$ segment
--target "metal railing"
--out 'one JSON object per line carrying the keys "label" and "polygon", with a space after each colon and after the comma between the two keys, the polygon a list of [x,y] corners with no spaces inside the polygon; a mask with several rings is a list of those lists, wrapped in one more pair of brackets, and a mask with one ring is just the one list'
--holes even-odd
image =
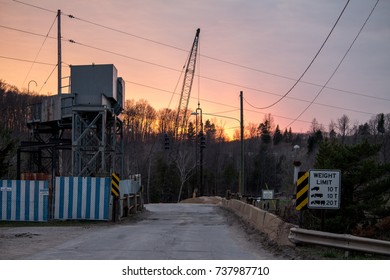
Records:
{"label": "metal railing", "polygon": [[310,230],[298,228],[291,228],[290,233],[288,237],[292,243],[297,243],[301,242],[333,247],[340,248],[348,250],[353,250],[374,253],[388,255],[390,255],[390,242],[388,241],[367,238],[359,237],[347,234],[338,234],[326,232]]}

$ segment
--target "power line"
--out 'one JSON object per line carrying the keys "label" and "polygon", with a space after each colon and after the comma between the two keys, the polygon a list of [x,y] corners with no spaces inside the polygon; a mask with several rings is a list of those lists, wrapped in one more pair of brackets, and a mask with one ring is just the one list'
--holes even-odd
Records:
{"label": "power line", "polygon": [[[105,25],[88,20],[77,17],[73,15],[64,13],[61,13],[71,19],[75,19],[107,30],[116,32],[125,35],[149,42],[181,51],[188,52],[187,50],[176,46],[151,39],[141,36],[122,30]],[[201,56],[208,59],[227,64],[237,67],[269,75],[293,81],[297,82],[298,80],[294,78],[283,75],[273,73],[259,69],[243,65],[238,63],[227,61],[222,59],[216,58],[202,54]],[[379,97],[347,90],[330,87],[325,87],[325,88],[344,93],[380,100],[390,101],[390,99]],[[26,3],[21,1],[13,0],[15,2],[52,13],[57,13],[57,11],[47,9],[39,6]],[[322,85],[302,80],[298,82],[319,87],[322,87]],[[282,96],[278,94],[274,94],[274,95]]]}
{"label": "power line", "polygon": [[[182,77],[185,70],[185,63],[182,68],[182,70],[178,79],[175,87],[173,91],[169,102],[167,108],[169,109],[171,105],[173,98],[176,93],[177,87],[178,87]],[[189,59],[190,53],[189,51],[188,56],[186,62]]]}
{"label": "power line", "polygon": [[47,33],[37,53],[34,60],[31,65],[29,71],[28,71],[24,80],[22,84],[22,86],[24,85],[34,65],[36,61],[37,60],[40,53],[48,37],[55,22],[56,22],[57,16],[56,16]]}
{"label": "power line", "polygon": [[39,6],[24,2],[23,1],[13,0],[15,2],[25,5],[35,8],[49,12],[54,13],[58,13],[49,9],[44,8]]}
{"label": "power line", "polygon": [[[148,64],[158,67],[182,73],[183,69],[180,70],[160,64],[151,62],[144,60],[138,59],[127,55],[112,51],[107,50],[89,45],[74,41],[74,40],[64,38],[61,40],[71,43],[89,48],[108,53],[114,55],[129,59]],[[281,96],[277,94],[272,92],[271,92],[234,83],[221,80],[214,78],[203,76],[199,76],[199,78],[205,79],[216,82],[238,87],[242,89],[246,89],[259,92],[265,93],[267,94]],[[371,115],[374,113],[356,110],[343,107],[341,107],[325,104],[313,102],[313,104],[334,108],[354,112]],[[35,33],[23,30],[13,28],[0,25],[2,27],[16,31],[31,34],[37,36],[46,37],[45,35]],[[311,101],[294,97],[287,96],[286,98],[302,102],[310,103]],[[177,86],[177,84],[174,92],[170,91],[170,92],[172,94],[171,101],[175,93]],[[54,39],[58,38],[48,36],[47,38]],[[250,104],[248,100],[244,98],[246,103]],[[390,99],[383,99],[387,101],[390,101]],[[54,63],[50,65],[55,65]]]}
{"label": "power line", "polygon": [[155,66],[173,71],[180,72],[180,70],[160,64],[140,59],[123,54],[121,54],[117,52],[111,51],[104,49],[81,43],[74,40],[65,40],[71,43],[86,47],[92,49],[107,53],[125,58],[140,62]]}
{"label": "power line", "polygon": [[[88,20],[83,19],[69,14],[63,14],[72,19],[74,19],[112,31],[129,36],[142,40],[181,51],[188,52],[188,50],[169,44],[160,42],[155,40],[144,37],[137,35],[118,29],[101,24]],[[230,65],[241,68],[269,75],[285,79],[303,83],[319,87],[322,87],[322,85],[302,80],[298,80],[294,78],[283,75],[273,73],[259,69],[247,66],[237,63],[228,61],[203,54],[199,54],[199,56],[205,58]],[[345,93],[363,96],[365,97],[378,99],[385,100],[390,100],[390,99],[382,98],[360,93],[355,92],[331,87],[326,87],[326,88]]]}
{"label": "power line", "polygon": [[[232,108],[235,110],[226,111],[221,113],[226,113],[235,111],[239,111],[241,109],[237,106],[235,106],[230,104],[226,104],[202,98],[200,100],[203,102]],[[143,87],[149,88],[154,90],[168,93],[172,93],[171,91],[143,84],[127,80],[124,81],[128,83]],[[265,115],[266,113],[253,110],[246,109],[243,111],[248,112],[250,112],[258,114],[262,114]],[[277,115],[273,114],[272,116],[279,118],[291,120],[295,119],[294,118]],[[312,123],[310,121],[298,120],[299,122],[310,123]],[[189,97],[192,99],[196,99],[196,97]],[[178,95],[180,94],[176,93],[174,94]]]}
{"label": "power line", "polygon": [[[159,88],[143,84],[131,81],[125,80],[126,83],[128,83],[143,87],[151,89],[158,91],[164,92],[172,94],[172,91]],[[214,101],[213,101],[206,99],[199,99],[205,102],[214,104],[219,105],[220,105],[237,109],[239,109],[239,108],[235,106],[222,103]],[[173,94],[175,95],[179,95],[179,93],[174,92]],[[190,97],[190,99],[196,99],[196,97]]]}
{"label": "power line", "polygon": [[[23,59],[11,57],[3,56],[0,55],[0,58],[5,59],[18,61],[23,62],[33,63],[34,61],[30,60]],[[35,63],[36,64],[46,65],[53,66],[57,64],[42,62],[35,61]]]}
{"label": "power line", "polygon": [[[182,73],[183,69],[181,70],[155,63],[139,59],[115,52],[77,42],[76,41],[63,38],[63,40],[68,42],[73,43],[100,51],[112,54],[118,56],[134,60],[155,66],[173,71],[180,72]],[[198,74],[194,74],[200,78],[216,82],[234,86],[239,88],[244,89],[260,92],[271,95],[280,96],[282,95],[276,93],[255,88],[246,86],[244,85],[225,81],[210,77],[202,76],[198,76]],[[41,34],[14,28],[6,26],[0,25],[1,28],[3,28],[28,34],[57,40],[57,38],[48,36]],[[373,98],[379,100],[386,101],[390,101],[390,99],[372,96],[353,92],[347,91],[342,92],[358,95],[369,98]],[[310,101],[290,96],[286,96],[286,98],[298,101],[306,102],[310,102]],[[336,108],[335,106],[318,103],[314,103],[314,104]],[[326,88],[341,91],[343,90],[327,87],[324,87]],[[371,114],[367,112],[357,111],[360,113]],[[250,105],[252,104],[246,99],[244,100]],[[176,92],[177,85],[175,89]],[[350,111],[353,109],[349,109]],[[323,85],[320,86],[323,87]]]}
{"label": "power line", "polygon": [[43,84],[38,93],[42,93],[41,92],[43,88],[46,84],[47,82],[50,78],[53,73],[56,69],[58,65],[56,64],[52,71],[51,71],[49,75]]}
{"label": "power line", "polygon": [[[327,83],[323,86],[316,84],[303,81],[301,79],[304,73],[298,80],[280,75],[275,74],[242,65],[203,55],[202,57],[229,64],[255,71],[261,72],[279,77],[296,81],[295,85],[299,82],[313,85],[321,87],[320,93],[325,88],[352,94],[383,100],[389,101],[389,99],[377,97],[349,91],[329,87],[325,86],[329,83]],[[120,55],[131,59],[161,67],[172,70],[177,71],[179,70],[156,63],[151,63],[147,61],[141,60],[127,56],[122,55],[117,53],[101,49],[95,47],[95,49],[102,51],[108,52],[112,54]],[[317,97],[313,101],[301,100],[302,101],[310,103],[308,107],[312,104],[316,104],[324,106],[347,110],[367,114],[373,114],[371,113],[344,108],[342,107],[333,106],[325,104],[314,103]],[[152,40],[148,40],[148,41],[169,47],[173,47],[174,48],[183,51],[187,51],[176,47],[166,44],[161,43],[157,41]],[[202,77],[202,78],[211,80],[222,83],[230,84],[243,87],[239,85],[207,77]],[[32,7],[39,8],[43,10],[54,13],[56,12],[47,9],[25,3],[21,1],[14,1],[16,2],[23,3]],[[79,20],[93,24],[104,28],[113,30],[114,29],[98,24],[85,20],[79,19]],[[115,30],[124,34],[130,35],[142,39],[147,39],[142,37],[131,34],[127,32],[122,32],[119,30]],[[254,90],[264,92],[269,94],[278,95],[274,93],[267,92],[257,89],[252,89]],[[25,32],[34,35],[45,36],[31,32]],[[69,18],[76,18],[68,14]],[[50,73],[48,80],[51,75],[55,69]],[[93,46],[83,45],[85,46],[93,48]],[[286,97],[289,98],[291,97],[284,96],[282,99]],[[48,37],[46,34],[45,41]],[[197,77],[201,77],[199,73]],[[69,42],[73,42],[70,39]],[[347,6],[349,1],[348,1],[346,5]],[[299,99],[294,98],[298,101]]]}
{"label": "power line", "polygon": [[314,98],[304,110],[291,122],[286,126],[288,127],[291,125],[301,117],[308,109],[314,102],[322,92],[325,87],[331,80],[336,73],[346,57],[349,52],[359,36],[375,9],[379,1],[380,0],[377,0],[359,31],[352,42],[342,58],[337,66],[327,81]]}
{"label": "power line", "polygon": [[[129,36],[142,40],[181,51],[188,52],[188,50],[175,46],[170,44],[164,43],[134,34],[118,29],[101,24],[88,20],[82,19],[78,17],[67,14],[63,14],[72,19],[76,19],[80,21],[106,29],[112,31]],[[230,65],[241,68],[281,78],[291,80],[296,82],[293,87],[295,87],[298,82],[319,87],[322,87],[322,85],[315,83],[310,82],[301,80],[302,77],[298,79],[278,74],[273,73],[255,68],[217,58],[202,54],[199,54],[199,56],[205,58]],[[332,87],[325,87],[332,90],[341,92],[375,99],[382,100],[390,101],[390,99],[382,98],[369,95],[352,91],[345,90]],[[349,0],[343,10],[343,13],[348,4]],[[302,76],[306,74],[304,72]],[[260,109],[265,109],[264,107]],[[277,94],[273,94],[276,95],[281,95]]]}
{"label": "power line", "polygon": [[10,27],[8,26],[0,25],[0,28],[10,29],[8,30],[16,31],[32,35],[42,37],[46,37],[52,39],[57,39],[54,37],[49,36],[42,34],[40,34],[33,32],[19,29]]}
{"label": "power line", "polygon": [[292,86],[283,96],[273,103],[267,106],[263,107],[257,107],[252,105],[247,102],[250,106],[256,109],[267,109],[274,106],[275,105],[284,99],[295,87],[300,81],[312,65],[318,56],[328,40],[333,31],[338,23],[346,8],[350,1],[351,0],[347,0],[347,2],[344,7],[340,14],[329,33],[314,57],[309,64],[302,74],[298,79]]}

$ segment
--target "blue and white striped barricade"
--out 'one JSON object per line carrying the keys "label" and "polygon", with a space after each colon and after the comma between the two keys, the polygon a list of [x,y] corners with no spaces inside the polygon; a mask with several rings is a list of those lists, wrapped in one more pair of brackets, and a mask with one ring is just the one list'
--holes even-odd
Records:
{"label": "blue and white striped barricade", "polygon": [[48,221],[49,213],[49,192],[48,181],[17,180],[0,180],[0,220],[7,221],[32,221],[37,222],[44,221]]}
{"label": "blue and white striped barricade", "polygon": [[110,178],[80,177],[56,177],[55,190],[55,197],[54,218],[60,220],[69,220],[73,219],[80,220],[109,220],[110,186],[111,182]]}

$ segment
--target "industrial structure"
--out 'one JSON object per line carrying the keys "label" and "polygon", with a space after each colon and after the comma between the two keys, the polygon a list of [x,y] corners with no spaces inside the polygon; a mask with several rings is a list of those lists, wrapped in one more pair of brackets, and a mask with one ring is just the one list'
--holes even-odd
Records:
{"label": "industrial structure", "polygon": [[[27,124],[31,132],[31,141],[22,141],[18,151],[18,177],[25,171],[32,173],[42,173],[51,174],[53,179],[58,175],[109,177],[113,171],[123,175],[123,124],[119,116],[123,109],[125,97],[125,88],[124,81],[117,74],[117,70],[113,64],[105,65],[87,65],[71,66],[70,85],[70,93],[45,97],[40,104],[29,105]],[[25,164],[22,166],[22,156]]]}

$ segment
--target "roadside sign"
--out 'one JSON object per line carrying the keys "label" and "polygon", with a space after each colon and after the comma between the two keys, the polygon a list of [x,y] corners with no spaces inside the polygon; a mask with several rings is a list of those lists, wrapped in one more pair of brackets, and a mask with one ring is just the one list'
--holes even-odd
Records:
{"label": "roadside sign", "polygon": [[263,189],[262,192],[262,199],[265,200],[272,200],[274,197],[274,190],[267,190]]}
{"label": "roadside sign", "polygon": [[115,173],[112,173],[111,190],[111,194],[115,197],[119,197],[120,194],[119,189],[119,183],[120,179],[118,174],[114,172]]}
{"label": "roadside sign", "polygon": [[297,185],[296,196],[296,210],[300,211],[301,210],[305,210],[307,209],[308,199],[308,182],[309,172],[299,172],[298,175]]}
{"label": "roadside sign", "polygon": [[324,170],[309,170],[309,181],[308,204],[309,209],[340,209],[340,199],[341,181],[340,170]]}

